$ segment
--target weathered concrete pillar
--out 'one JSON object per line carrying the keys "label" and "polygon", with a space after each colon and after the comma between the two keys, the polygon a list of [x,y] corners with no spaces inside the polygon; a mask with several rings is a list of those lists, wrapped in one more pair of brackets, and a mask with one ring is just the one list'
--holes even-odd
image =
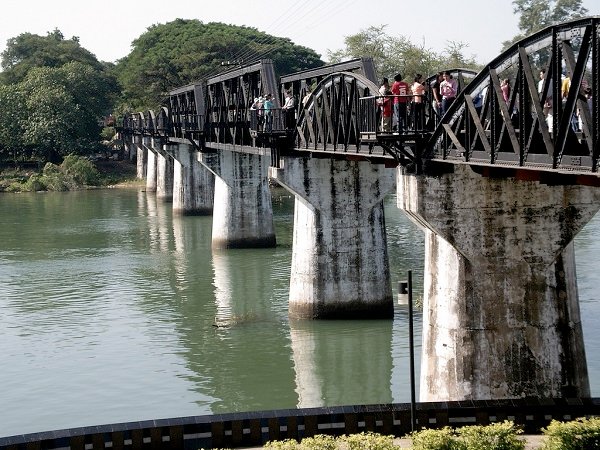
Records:
{"label": "weathered concrete pillar", "polygon": [[453,172],[436,176],[413,176],[398,172],[398,205],[413,217],[417,223],[430,229],[426,236],[423,320],[423,351],[421,367],[421,401],[515,398],[529,396],[546,398],[567,396],[588,397],[590,392],[580,317],[572,239],[600,208],[600,189],[586,186],[547,185],[534,181],[523,181],[512,178],[486,178],[475,173],[469,167],[456,165]]}
{"label": "weathered concrete pillar", "polygon": [[143,137],[143,145],[147,151],[145,153],[147,162],[146,165],[146,192],[156,192],[157,186],[157,163],[156,150],[152,144],[152,139]]}
{"label": "weathered concrete pillar", "polygon": [[276,243],[273,221],[273,216],[270,191],[268,181],[268,169],[270,161],[270,155],[249,154],[226,150],[218,150],[213,153],[198,153],[198,160],[216,175],[215,183],[212,237],[212,247],[216,249],[231,248],[245,248],[274,247]]}
{"label": "weathered concrete pillar", "polygon": [[137,170],[136,175],[137,179],[145,179],[147,172],[147,154],[148,152],[146,148],[142,143],[142,137],[138,136],[134,136],[134,143],[136,150],[136,168]]}
{"label": "weathered concrete pillar", "polygon": [[214,175],[205,167],[198,162],[196,152],[191,145],[185,144],[179,144],[175,145],[165,145],[164,148],[167,153],[173,156],[174,160],[173,203],[173,213],[179,215],[211,215],[213,210],[214,188]]}
{"label": "weathered concrete pillar", "polygon": [[321,319],[354,318],[391,318],[393,314],[393,303],[386,239],[383,197],[394,188],[394,170],[364,162],[301,158],[297,157],[282,157],[283,169],[272,169],[272,176],[283,186],[295,195],[294,225],[289,302],[289,315],[293,318]]}
{"label": "weathered concrete pillar", "polygon": [[173,198],[174,167],[173,158],[169,155],[162,148],[154,147],[157,151],[156,155],[157,161],[157,170],[156,191],[157,199],[166,202],[172,202]]}

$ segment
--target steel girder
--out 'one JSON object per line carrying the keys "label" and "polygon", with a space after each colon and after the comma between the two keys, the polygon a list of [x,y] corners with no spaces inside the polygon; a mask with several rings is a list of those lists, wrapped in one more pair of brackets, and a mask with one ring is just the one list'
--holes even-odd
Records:
{"label": "steel girder", "polygon": [[198,138],[200,134],[204,131],[204,88],[202,83],[198,83],[182,87],[172,91],[169,93],[167,122],[163,124],[169,135],[175,138],[189,139]]}
{"label": "steel girder", "polygon": [[[598,142],[599,124],[598,87],[600,18],[594,17],[573,21],[547,28],[515,44],[485,67],[461,93],[432,135],[425,152],[425,159],[452,161],[483,165],[514,166],[528,169],[565,171],[581,173],[598,172]],[[507,102],[503,99],[500,79],[509,79],[512,90]],[[570,77],[570,88],[564,98],[561,91],[564,74]],[[484,96],[483,108],[475,109],[473,98],[478,94]],[[539,91],[537,76],[540,70],[546,70],[546,77]],[[592,99],[589,105],[584,93],[584,87],[592,87]]]}
{"label": "steel girder", "polygon": [[239,68],[211,78],[207,80],[206,87],[205,103],[206,109],[205,141],[207,145],[211,143],[253,146],[253,139],[250,132],[250,108],[253,103],[253,99],[270,93],[274,96],[273,101],[275,109],[280,106],[277,94],[277,87],[272,60],[262,60],[258,63]]}

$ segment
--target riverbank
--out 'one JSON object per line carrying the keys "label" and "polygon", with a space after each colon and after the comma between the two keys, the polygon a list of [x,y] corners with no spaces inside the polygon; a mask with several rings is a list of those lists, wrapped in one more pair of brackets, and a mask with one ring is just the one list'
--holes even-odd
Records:
{"label": "riverbank", "polygon": [[0,192],[60,191],[112,187],[137,187],[143,182],[136,178],[137,167],[135,163],[128,160],[104,160],[92,161],[82,158],[77,158],[72,164],[48,165],[40,167],[34,164],[23,165],[17,168],[10,166],[0,168]]}

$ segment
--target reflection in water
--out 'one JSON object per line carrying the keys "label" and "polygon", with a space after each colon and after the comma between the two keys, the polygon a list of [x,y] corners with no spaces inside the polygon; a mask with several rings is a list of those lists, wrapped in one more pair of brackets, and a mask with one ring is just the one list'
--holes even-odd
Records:
{"label": "reflection in water", "polygon": [[[329,321],[289,323],[287,315],[294,199],[281,189],[273,191],[273,207],[278,246],[273,249],[211,251],[212,217],[185,216],[172,217],[170,208],[151,194],[129,190],[102,190],[62,193],[3,195],[0,204],[0,395],[0,436],[70,427],[188,415],[338,404],[400,402],[409,401],[408,344],[406,310],[396,305],[394,321]],[[596,217],[575,240],[582,318],[593,394],[597,395],[600,369],[599,307],[597,297],[600,220]],[[423,234],[396,208],[393,196],[386,199],[385,206],[392,285],[396,293],[397,283],[412,268],[417,300],[422,292]],[[415,315],[417,380],[420,354],[421,315]]]}
{"label": "reflection in water", "polygon": [[390,384],[392,373],[392,320],[379,320],[377,321],[290,321],[290,333],[293,358],[296,375],[296,390],[299,396],[298,407],[310,407],[352,404],[391,403],[392,399]]}

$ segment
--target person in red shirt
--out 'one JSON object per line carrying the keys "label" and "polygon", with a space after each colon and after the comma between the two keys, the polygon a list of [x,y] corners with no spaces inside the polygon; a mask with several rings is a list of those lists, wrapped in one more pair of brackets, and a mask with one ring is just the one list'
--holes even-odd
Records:
{"label": "person in red shirt", "polygon": [[398,132],[402,133],[408,124],[408,110],[407,106],[410,99],[411,92],[408,83],[404,82],[401,74],[397,74],[394,78],[394,83],[392,84],[391,91],[394,96],[394,114]]}

